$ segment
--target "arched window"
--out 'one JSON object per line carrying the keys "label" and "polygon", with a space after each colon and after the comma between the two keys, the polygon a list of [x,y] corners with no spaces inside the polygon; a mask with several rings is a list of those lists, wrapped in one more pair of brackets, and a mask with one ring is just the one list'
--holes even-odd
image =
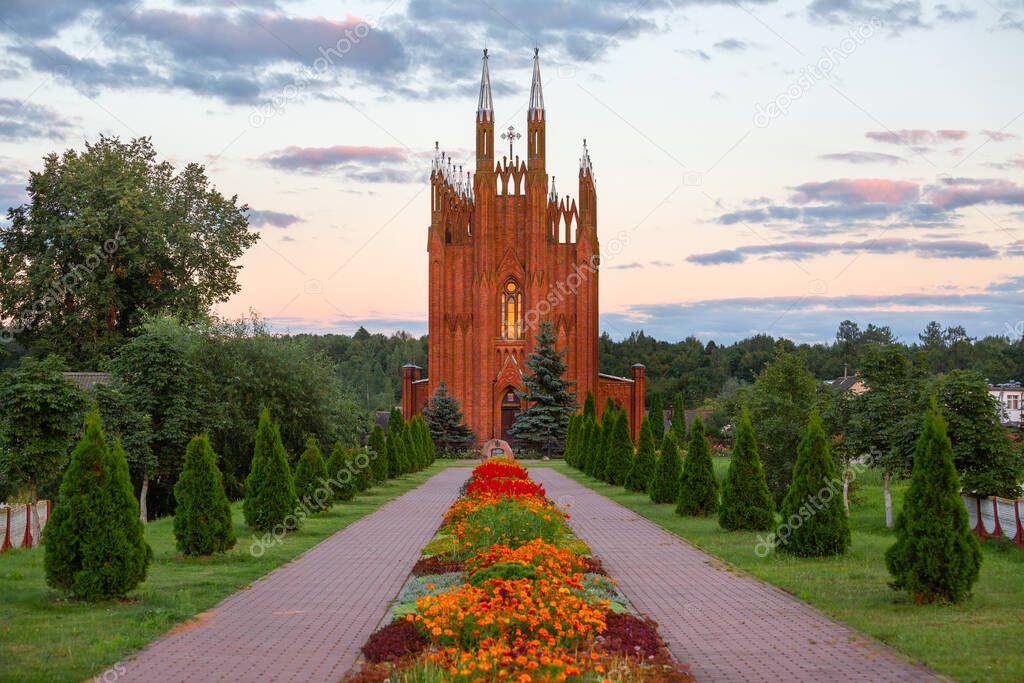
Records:
{"label": "arched window", "polygon": [[523,302],[522,293],[517,283],[513,280],[508,280],[504,286],[501,295],[500,315],[501,323],[501,338],[508,340],[519,340],[524,338],[523,315]]}

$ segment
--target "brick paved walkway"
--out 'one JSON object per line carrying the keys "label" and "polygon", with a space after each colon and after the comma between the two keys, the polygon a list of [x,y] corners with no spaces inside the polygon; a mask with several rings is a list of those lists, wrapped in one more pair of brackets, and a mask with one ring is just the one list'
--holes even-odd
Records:
{"label": "brick paved walkway", "polygon": [[126,662],[127,673],[117,680],[156,682],[201,681],[338,681],[354,663],[360,647],[375,629],[408,576],[422,549],[440,525],[442,516],[471,472],[465,468],[448,468],[418,488],[384,505],[378,510],[343,529],[293,561],[231,596],[192,625],[179,628],[144,649],[135,659]]}
{"label": "brick paved walkway", "polygon": [[549,468],[533,468],[530,475],[545,486],[549,496],[560,505],[571,503],[572,527],[591,547],[635,607],[657,621],[674,657],[689,664],[699,683],[730,681],[811,681],[815,682],[866,681],[911,681],[940,680],[935,674],[905,661],[886,646],[836,622],[805,603],[753,577],[726,570],[720,562],[622,506]]}

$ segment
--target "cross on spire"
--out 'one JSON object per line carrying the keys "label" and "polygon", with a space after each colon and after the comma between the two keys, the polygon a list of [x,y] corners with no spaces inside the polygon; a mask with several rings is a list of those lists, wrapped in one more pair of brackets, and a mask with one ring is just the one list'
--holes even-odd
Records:
{"label": "cross on spire", "polygon": [[523,136],[517,132],[515,130],[514,126],[510,125],[505,133],[502,133],[500,137],[503,139],[507,139],[509,143],[509,160],[511,161],[513,157],[513,141],[519,139]]}

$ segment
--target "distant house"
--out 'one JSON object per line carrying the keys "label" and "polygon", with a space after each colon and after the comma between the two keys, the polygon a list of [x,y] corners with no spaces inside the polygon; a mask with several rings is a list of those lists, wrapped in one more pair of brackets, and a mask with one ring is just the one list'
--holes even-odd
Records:
{"label": "distant house", "polygon": [[833,388],[841,391],[850,392],[856,395],[862,394],[866,392],[867,388],[862,379],[856,375],[844,375],[845,376],[829,381],[825,381],[827,385]]}
{"label": "distant house", "polygon": [[96,372],[64,372],[64,377],[76,384],[84,391],[89,391],[96,385],[109,383],[110,377],[108,373]]}
{"label": "distant house", "polygon": [[999,404],[1001,422],[1007,426],[1024,427],[1022,420],[1022,408],[1024,408],[1024,387],[1019,380],[1002,384],[990,385],[988,389],[989,393]]}
{"label": "distant house", "polygon": [[[697,409],[685,409],[685,415],[686,431],[688,432],[694,421],[699,414],[703,422],[707,421],[714,411],[710,408],[699,408]],[[663,424],[665,432],[668,432],[671,428],[674,410],[670,408],[664,411]]]}

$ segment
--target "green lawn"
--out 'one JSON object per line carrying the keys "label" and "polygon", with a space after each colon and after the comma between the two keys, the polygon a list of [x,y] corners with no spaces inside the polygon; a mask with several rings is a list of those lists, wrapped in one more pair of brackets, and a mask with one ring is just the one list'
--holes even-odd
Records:
{"label": "green lawn", "polygon": [[[761,559],[754,553],[758,534],[721,531],[716,520],[678,517],[671,505],[654,505],[647,497],[599,482],[560,463],[552,465],[572,478],[649,519],[704,550],[816,606],[833,617],[883,641],[907,656],[961,681],[1024,681],[1024,550],[1007,544],[984,542],[984,562],[972,599],[960,606],[916,606],[888,588],[883,553],[893,542],[893,535],[884,525],[881,486],[876,472],[870,471],[859,476],[860,487],[855,492],[851,519],[853,547],[844,557],[833,559],[797,559],[773,554]],[[715,458],[715,467],[721,481],[724,477],[729,461]],[[893,492],[897,512],[902,501],[903,486]]]}
{"label": "green lawn", "polygon": [[0,680],[37,681],[80,681],[99,674],[177,624],[216,605],[222,599],[297,556],[340,529],[380,507],[384,503],[412,489],[448,465],[439,462],[424,471],[392,481],[316,517],[308,518],[300,531],[287,535],[281,545],[271,546],[261,558],[255,558],[248,552],[254,538],[243,521],[240,502],[232,506],[238,543],[231,553],[210,559],[184,559],[176,552],[170,517],[149,523],[145,534],[156,555],[146,582],[124,602],[95,605],[65,602],[44,583],[42,549],[14,550],[0,555]]}

